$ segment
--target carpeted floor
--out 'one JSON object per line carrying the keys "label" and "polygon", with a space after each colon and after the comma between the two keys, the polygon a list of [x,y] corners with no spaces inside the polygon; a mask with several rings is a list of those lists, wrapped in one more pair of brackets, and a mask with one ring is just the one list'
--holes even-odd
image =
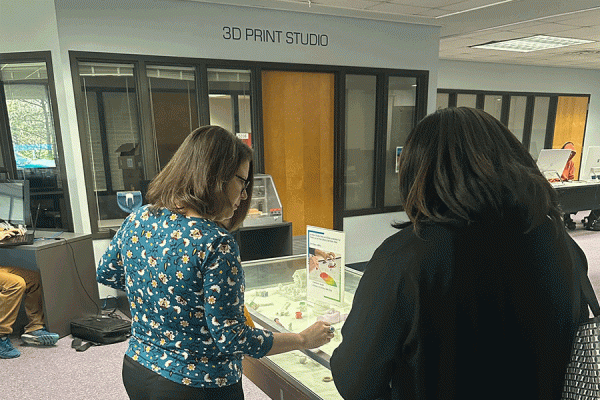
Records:
{"label": "carpeted floor", "polygon": [[[31,400],[127,400],[128,397],[121,381],[121,366],[127,342],[123,342],[104,346],[93,346],[83,352],[78,352],[71,347],[72,337],[68,336],[59,340],[55,347],[36,347],[23,345],[18,338],[13,338],[12,342],[22,353],[18,359],[0,360],[0,381],[2,385],[0,399]],[[245,377],[243,383],[246,400],[267,400],[270,398]]]}
{"label": "carpeted floor", "polygon": [[[121,369],[122,359],[126,346],[126,342],[104,346],[92,347],[84,352],[77,352],[71,348],[71,336],[60,339],[57,346],[46,348],[31,347],[22,345],[19,339],[13,339],[13,343],[22,353],[20,358],[8,360],[0,360],[0,381],[2,385],[0,399],[39,400],[60,400],[71,399],[102,400],[128,400],[121,379]],[[600,294],[600,232],[587,231],[582,228],[581,219],[588,214],[584,212],[574,216],[578,229],[569,232],[587,255],[589,266],[589,274],[596,293]],[[243,381],[246,400],[265,400],[269,399],[266,395],[246,378]]]}

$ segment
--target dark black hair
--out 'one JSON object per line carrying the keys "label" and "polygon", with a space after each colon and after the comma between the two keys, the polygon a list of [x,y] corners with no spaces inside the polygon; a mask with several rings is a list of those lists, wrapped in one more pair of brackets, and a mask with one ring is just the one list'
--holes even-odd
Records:
{"label": "dark black hair", "polygon": [[545,221],[549,217],[562,225],[561,214],[556,192],[548,181],[541,173],[532,157],[515,136],[499,121],[483,111],[465,107],[442,109],[426,117],[417,124],[408,137],[399,161],[399,187],[401,204],[418,233],[423,223],[461,221],[472,222],[502,215],[506,209],[518,210],[523,220],[525,230],[529,230]]}

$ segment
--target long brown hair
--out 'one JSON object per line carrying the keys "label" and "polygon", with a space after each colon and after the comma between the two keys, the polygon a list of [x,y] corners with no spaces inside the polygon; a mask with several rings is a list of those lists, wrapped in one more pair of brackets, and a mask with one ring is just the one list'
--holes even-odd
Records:
{"label": "long brown hair", "polygon": [[485,219],[500,217],[507,208],[518,209],[526,231],[542,223],[549,217],[557,224],[562,223],[556,192],[548,181],[540,172],[530,154],[507,128],[495,118],[480,110],[465,107],[441,109],[421,120],[409,135],[400,157],[399,166],[399,184],[401,204],[418,233],[424,223],[461,221],[472,222]]}
{"label": "long brown hair", "polygon": [[183,209],[189,209],[208,219],[213,219],[219,217],[230,202],[226,192],[227,182],[233,179],[241,164],[247,160],[250,164],[249,174],[247,178],[250,183],[246,190],[247,198],[241,201],[232,218],[223,225],[229,229],[237,229],[246,216],[251,199],[253,183],[252,150],[232,133],[219,126],[205,126],[198,128],[188,135],[171,159],[150,184],[146,197],[151,206],[151,210],[155,211],[163,207],[180,214]]}

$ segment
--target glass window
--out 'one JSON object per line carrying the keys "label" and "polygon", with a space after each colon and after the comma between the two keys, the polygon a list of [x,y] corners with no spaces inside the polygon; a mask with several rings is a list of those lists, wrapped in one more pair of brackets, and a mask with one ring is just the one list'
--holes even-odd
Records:
{"label": "glass window", "polygon": [[538,158],[540,151],[544,148],[548,115],[550,101],[550,97],[544,96],[536,96],[535,99],[532,125],[531,138],[529,148],[530,153],[534,159]]}
{"label": "glass window", "polygon": [[477,95],[475,94],[463,94],[459,93],[458,95],[457,93],[457,107],[468,107],[475,108],[476,106]]}
{"label": "glass window", "polygon": [[517,137],[519,141],[523,142],[523,136],[525,117],[527,98],[526,96],[510,96],[510,107],[508,125],[509,130]]}
{"label": "glass window", "polygon": [[117,206],[117,191],[140,190],[144,176],[142,157],[142,150],[139,129],[136,87],[134,75],[134,68],[133,64],[93,63],[79,62],[79,76],[85,103],[84,108],[85,134],[87,141],[81,145],[86,146],[93,174],[93,189],[99,230],[105,230],[111,227],[118,227],[127,214]]}
{"label": "glass window", "polygon": [[3,86],[11,138],[17,171],[17,178],[30,180],[30,203],[33,210],[39,207],[40,211],[32,210],[32,216],[37,216],[36,227],[69,229],[69,222],[67,207],[68,197],[62,181],[59,166],[60,160],[55,129],[46,62],[0,63],[0,82]]}
{"label": "glass window", "polygon": [[484,100],[484,111],[493,116],[500,121],[501,116],[502,104],[502,95],[485,95]]}
{"label": "glass window", "polygon": [[221,126],[238,135],[241,139],[245,140],[248,145],[252,146],[251,117],[251,99],[250,92],[251,72],[247,70],[223,69],[208,69],[209,108],[210,116],[210,124]]}
{"label": "glass window", "polygon": [[437,93],[437,101],[436,108],[437,110],[447,108],[449,105],[449,94],[447,93]]}
{"label": "glass window", "polygon": [[384,206],[395,206],[399,205],[398,173],[396,168],[399,148],[403,146],[408,136],[414,125],[415,121],[416,92],[417,86],[416,78],[404,77],[389,77],[388,105],[387,135],[386,146],[385,187]]}
{"label": "glass window", "polygon": [[346,109],[345,128],[346,154],[345,177],[345,190],[346,194],[345,205],[345,210],[354,210],[373,207],[373,185],[374,173],[376,110],[376,88],[377,80],[376,76],[358,75],[346,75]]}
{"label": "glass window", "polygon": [[146,71],[150,95],[153,136],[156,148],[156,160],[158,164],[153,172],[157,172],[162,169],[171,158],[180,145],[190,132],[198,127],[198,116],[197,97],[195,77],[195,69],[191,67],[147,66]]}

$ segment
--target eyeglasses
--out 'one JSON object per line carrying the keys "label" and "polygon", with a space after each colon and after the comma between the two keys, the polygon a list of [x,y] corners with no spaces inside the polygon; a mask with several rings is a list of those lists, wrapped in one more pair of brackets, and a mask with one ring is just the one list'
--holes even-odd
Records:
{"label": "eyeglasses", "polygon": [[241,190],[241,193],[243,193],[248,187],[251,182],[249,179],[246,179],[236,174],[235,176],[241,180],[243,181],[243,186]]}

